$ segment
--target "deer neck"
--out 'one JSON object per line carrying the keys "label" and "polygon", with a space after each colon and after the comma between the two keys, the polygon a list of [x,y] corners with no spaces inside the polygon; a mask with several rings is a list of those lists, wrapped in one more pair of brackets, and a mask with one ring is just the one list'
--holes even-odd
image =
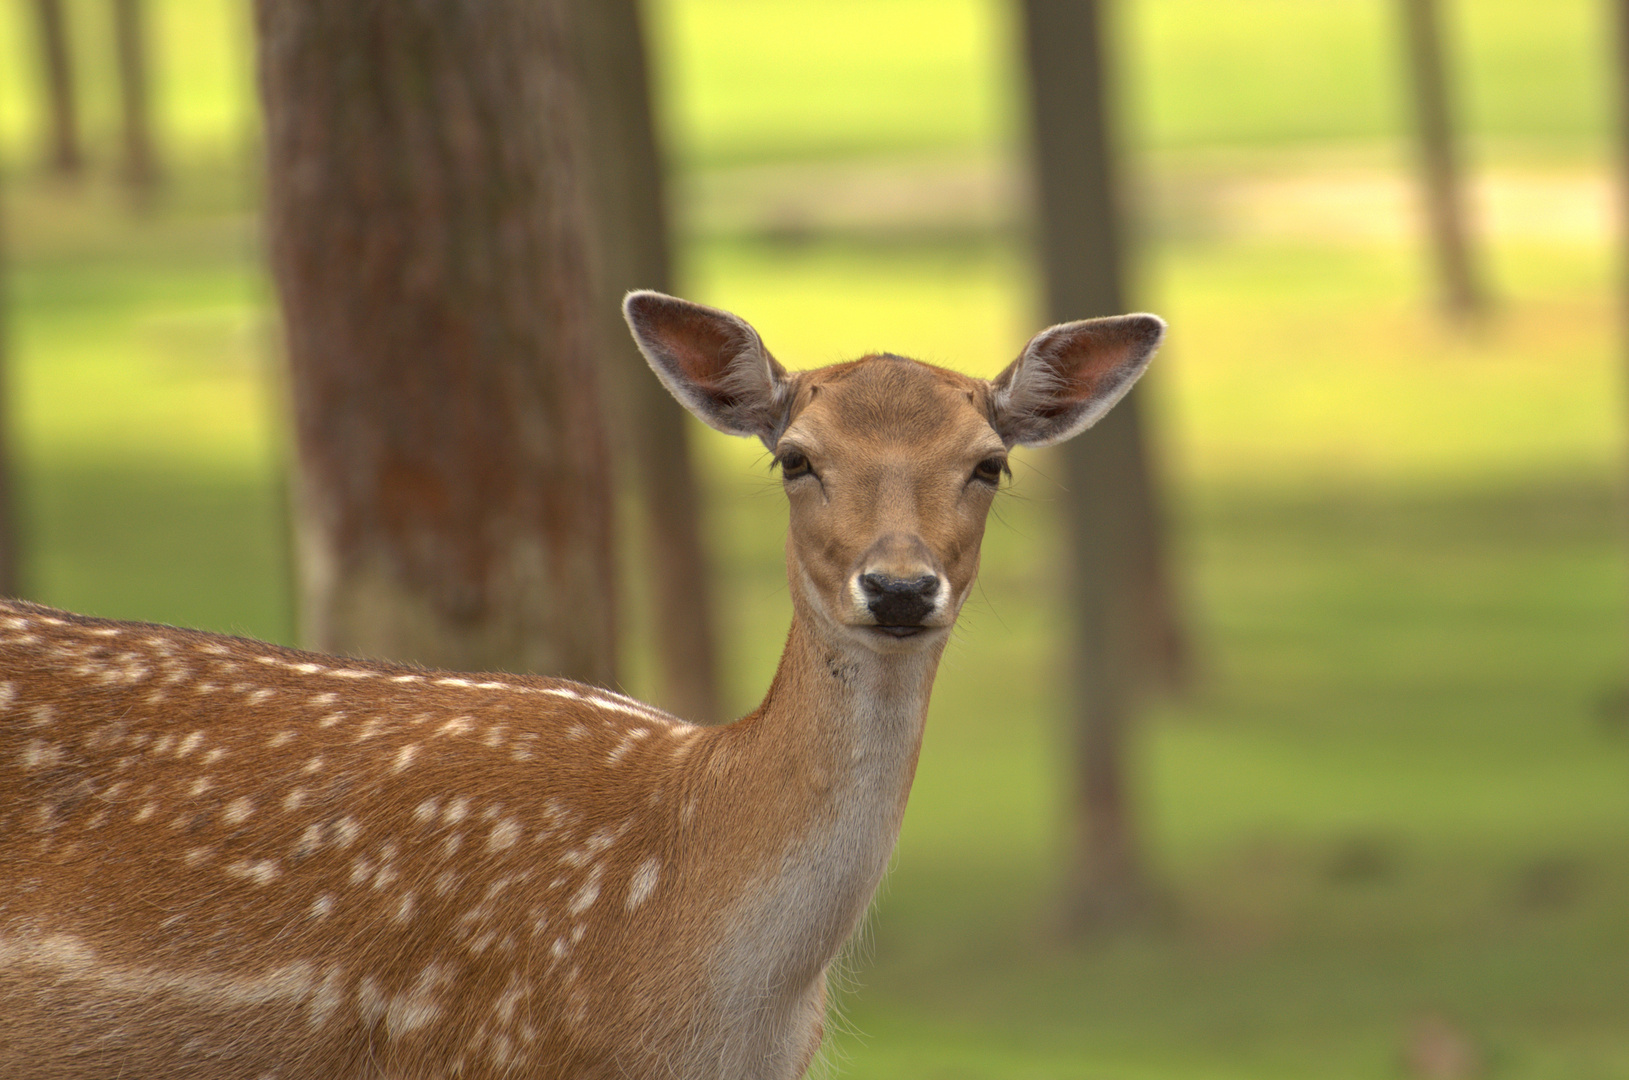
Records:
{"label": "deer neck", "polygon": [[722,965],[729,982],[752,996],[806,993],[857,927],[885,871],[897,837],[919,753],[930,691],[944,643],[887,655],[846,640],[803,603],[795,602],[794,618],[777,674],[759,711],[725,732],[723,790],[752,797],[753,811],[732,830],[739,851],[751,853],[749,868],[728,918],[736,953]]}

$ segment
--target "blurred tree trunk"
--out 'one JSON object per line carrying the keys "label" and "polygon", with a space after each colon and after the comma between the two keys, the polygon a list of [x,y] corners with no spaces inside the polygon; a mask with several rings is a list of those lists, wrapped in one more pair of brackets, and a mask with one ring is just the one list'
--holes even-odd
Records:
{"label": "blurred tree trunk", "polygon": [[1425,209],[1444,308],[1453,318],[1468,319],[1485,313],[1489,301],[1472,248],[1465,193],[1457,145],[1438,0],[1402,0],[1407,61],[1413,98]]}
{"label": "blurred tree trunk", "polygon": [[148,200],[157,183],[158,175],[153,145],[150,102],[150,78],[146,42],[143,0],[114,0],[115,37],[120,87],[123,153],[122,172],[125,183],[139,199]]}
{"label": "blurred tree trunk", "polygon": [[[1629,365],[1629,0],[1615,0],[1613,7],[1613,65],[1616,74],[1617,114],[1619,146],[1618,176],[1619,244],[1619,300],[1620,338],[1624,361]],[[1615,723],[1629,723],[1629,684],[1621,683],[1611,691],[1602,708]]]}
{"label": "blurred tree trunk", "polygon": [[[1145,430],[1144,391],[1132,392],[1094,428],[1062,446],[1064,514],[1073,564],[1069,666],[1076,752],[1075,819],[1067,902],[1073,930],[1106,930],[1147,917],[1154,897],[1143,863],[1134,803],[1128,788],[1128,738],[1141,695],[1153,685],[1180,681],[1188,660],[1165,565],[1163,530]],[[1024,0],[1023,8],[1032,113],[1034,168],[1039,190],[1039,230],[1050,322],[1124,312],[1124,243],[1116,183],[1103,30],[1097,0]]]}
{"label": "blurred tree trunk", "polygon": [[16,527],[11,466],[9,388],[10,365],[9,348],[9,252],[4,202],[0,197],[0,596],[20,597]]}
{"label": "blurred tree trunk", "polygon": [[614,681],[612,496],[596,378],[580,123],[562,0],[256,1],[269,173],[268,207],[273,268],[283,303],[298,447],[304,638],[317,647],[465,669],[498,668],[564,675],[602,684]]}
{"label": "blurred tree trunk", "polygon": [[65,177],[78,175],[84,166],[79,136],[77,106],[65,10],[61,0],[35,0],[36,18],[40,34],[40,46],[49,118],[47,159],[53,172]]}
{"label": "blurred tree trunk", "polygon": [[684,412],[659,383],[634,346],[621,314],[621,298],[633,288],[673,289],[663,164],[655,131],[645,43],[638,0],[573,0],[574,23],[587,126],[592,200],[598,232],[600,296],[595,305],[607,388],[615,398],[610,414],[619,427],[617,443],[645,510],[643,543],[653,598],[653,638],[661,675],[660,704],[684,718],[706,723],[722,722],[709,569],[702,538],[700,501]]}

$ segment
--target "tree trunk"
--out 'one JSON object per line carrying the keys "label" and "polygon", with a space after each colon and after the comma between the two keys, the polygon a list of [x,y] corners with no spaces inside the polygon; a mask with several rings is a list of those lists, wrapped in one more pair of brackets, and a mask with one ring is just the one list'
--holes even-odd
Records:
{"label": "tree trunk", "polygon": [[[1068,665],[1072,682],[1077,782],[1068,907],[1076,931],[1107,929],[1143,918],[1150,911],[1152,894],[1141,859],[1136,817],[1128,783],[1127,738],[1140,693],[1152,683],[1178,681],[1186,666],[1186,654],[1163,558],[1163,531],[1144,429],[1143,390],[1134,391],[1090,431],[1062,446],[1065,521],[1073,563],[1069,609],[1075,619]],[[1024,12],[1041,238],[1049,321],[1058,322],[1125,311],[1124,248],[1116,185],[1102,28],[1097,0],[1024,0]]]}
{"label": "tree trunk", "polygon": [[65,11],[61,0],[34,0],[39,30],[43,73],[45,77],[49,120],[47,156],[51,170],[60,176],[77,176],[84,166],[79,136],[77,106]]}
{"label": "tree trunk", "polygon": [[[1616,0],[1613,13],[1613,66],[1617,79],[1616,85],[1619,152],[1618,172],[1619,234],[1619,330],[1624,362],[1629,366],[1629,0]],[[1629,681],[1612,688],[1602,709],[1617,724],[1629,724]],[[1629,538],[1629,507],[1625,507],[1626,538]]]}
{"label": "tree trunk", "polygon": [[688,719],[709,723],[725,720],[719,694],[710,572],[702,539],[700,503],[685,413],[654,377],[635,347],[620,314],[621,297],[636,287],[672,291],[664,170],[653,119],[645,43],[637,0],[573,0],[573,15],[589,139],[591,190],[599,241],[601,298],[597,301],[602,369],[615,399],[610,414],[618,428],[617,446],[625,448],[624,461],[644,508],[644,546],[653,602],[653,639],[661,674],[659,704]]}
{"label": "tree trunk", "polygon": [[158,179],[151,128],[149,87],[150,83],[142,0],[114,0],[115,34],[121,101],[123,155],[122,172],[125,183],[139,199],[149,199]]}
{"label": "tree trunk", "polygon": [[1473,255],[1447,75],[1438,0],[1402,0],[1408,66],[1413,95],[1424,202],[1444,308],[1453,318],[1466,319],[1485,313],[1489,300]]}
{"label": "tree trunk", "polygon": [[10,442],[11,423],[9,385],[9,267],[4,200],[0,198],[0,596],[20,597],[16,526],[11,467],[12,460]]}
{"label": "tree trunk", "polygon": [[256,0],[262,87],[266,113],[272,263],[283,301],[298,446],[304,638],[316,647],[464,669],[499,668],[569,676],[601,684],[614,681],[614,590],[609,472],[593,360],[593,313],[581,185],[581,133],[561,0],[355,0]]}

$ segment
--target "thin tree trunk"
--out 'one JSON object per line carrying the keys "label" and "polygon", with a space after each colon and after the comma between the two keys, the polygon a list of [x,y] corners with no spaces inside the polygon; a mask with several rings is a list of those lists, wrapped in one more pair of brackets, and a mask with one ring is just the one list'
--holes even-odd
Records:
{"label": "thin tree trunk", "polygon": [[[1122,401],[1097,427],[1062,447],[1065,520],[1073,563],[1069,609],[1075,620],[1069,656],[1076,749],[1076,817],[1067,903],[1074,930],[1108,929],[1147,916],[1153,896],[1145,871],[1128,771],[1128,739],[1141,691],[1154,681],[1176,682],[1187,661],[1165,568],[1162,530],[1144,427],[1142,390]],[[1048,320],[1056,322],[1125,311],[1124,246],[1117,193],[1100,6],[1095,0],[1024,0],[1024,14]]]}
{"label": "thin tree trunk", "polygon": [[1466,319],[1485,313],[1489,301],[1473,251],[1457,143],[1438,0],[1402,0],[1408,66],[1413,95],[1424,201],[1444,309],[1454,318]]}
{"label": "thin tree trunk", "polygon": [[150,80],[145,34],[144,6],[141,0],[113,0],[121,103],[123,157],[122,172],[125,183],[139,199],[148,199],[159,180],[153,144],[149,90]]}
{"label": "thin tree trunk", "polygon": [[77,106],[66,16],[61,0],[35,0],[36,18],[40,34],[40,47],[49,117],[46,156],[53,172],[64,177],[78,176],[84,166],[79,135]]}
{"label": "thin tree trunk", "polygon": [[9,385],[10,369],[9,249],[7,239],[4,200],[0,196],[0,596],[17,597],[20,593],[10,437],[11,425]]}
{"label": "thin tree trunk", "polygon": [[304,637],[318,647],[450,667],[526,670],[606,683],[614,681],[614,587],[609,473],[593,359],[593,301],[581,188],[581,131],[561,0],[356,0],[256,0],[262,89],[266,112],[272,264],[283,302],[298,446]]}
{"label": "thin tree trunk", "polygon": [[591,191],[600,245],[600,346],[609,387],[615,391],[611,415],[619,427],[616,445],[626,448],[624,460],[645,508],[643,544],[653,597],[653,638],[661,675],[659,703],[685,718],[708,723],[725,720],[720,701],[710,572],[702,539],[700,500],[684,411],[658,383],[635,348],[619,313],[622,296],[632,288],[673,291],[663,164],[654,125],[645,42],[637,0],[574,0],[573,12],[589,136]]}
{"label": "thin tree trunk", "polygon": [[[1623,360],[1629,368],[1629,0],[1616,0],[1612,10],[1614,56],[1613,65],[1616,75],[1618,139],[1619,268],[1619,331]],[[1615,687],[1603,707],[1616,723],[1629,723],[1629,681]],[[1629,507],[1625,507],[1626,536],[1629,536]]]}

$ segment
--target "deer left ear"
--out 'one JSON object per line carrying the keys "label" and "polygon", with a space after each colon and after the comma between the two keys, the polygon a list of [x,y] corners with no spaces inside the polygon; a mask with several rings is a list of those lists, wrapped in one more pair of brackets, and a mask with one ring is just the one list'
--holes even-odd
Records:
{"label": "deer left ear", "polygon": [[1135,314],[1065,323],[1043,330],[1030,341],[1019,358],[992,381],[991,423],[1007,445],[1042,447],[1064,441],[1091,426],[1130,390],[1147,366],[1164,336],[1165,322],[1152,314]]}

